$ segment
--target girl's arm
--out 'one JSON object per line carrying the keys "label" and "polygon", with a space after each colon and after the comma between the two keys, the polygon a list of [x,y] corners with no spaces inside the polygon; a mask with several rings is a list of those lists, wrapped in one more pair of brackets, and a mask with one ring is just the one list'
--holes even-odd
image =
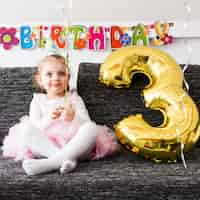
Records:
{"label": "girl's arm", "polygon": [[91,121],[90,117],[88,113],[88,111],[83,100],[82,99],[78,94],[74,92],[72,95],[72,103],[75,111],[75,115],[74,119],[78,119],[78,121],[83,122]]}
{"label": "girl's arm", "polygon": [[43,129],[47,127],[52,121],[52,119],[50,115],[48,117],[48,112],[46,116],[42,116],[41,105],[39,103],[37,94],[36,96],[35,94],[30,104],[30,108],[29,113],[30,119],[34,126],[35,125],[37,128],[42,129]]}

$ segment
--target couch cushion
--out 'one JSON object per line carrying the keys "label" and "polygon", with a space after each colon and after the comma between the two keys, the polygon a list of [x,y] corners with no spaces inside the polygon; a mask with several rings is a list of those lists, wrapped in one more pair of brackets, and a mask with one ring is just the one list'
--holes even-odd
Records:
{"label": "couch cushion", "polygon": [[200,183],[200,172],[199,168],[200,162],[200,149],[195,149],[186,160],[188,165],[187,169],[184,168],[181,162],[174,164],[157,164],[143,159],[134,155],[129,152],[125,151],[115,156],[106,158],[98,161],[82,162],[74,172],[69,174],[61,175],[57,172],[55,172],[29,177],[25,175],[20,163],[0,157],[0,199],[3,200],[58,200],[87,200],[91,199],[98,200],[106,200],[104,199],[114,200],[118,199],[124,200],[128,199],[133,200],[133,199],[142,200],[146,199],[151,200],[156,200],[160,199],[165,200],[183,200],[199,199],[200,197],[199,187]]}

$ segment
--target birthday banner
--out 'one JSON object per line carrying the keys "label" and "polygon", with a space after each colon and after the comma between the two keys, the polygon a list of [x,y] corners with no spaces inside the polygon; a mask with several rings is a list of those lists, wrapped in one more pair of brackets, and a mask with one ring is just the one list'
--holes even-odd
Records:
{"label": "birthday banner", "polygon": [[88,49],[97,51],[101,50],[105,50],[109,48],[116,49],[124,46],[135,45],[150,45],[154,46],[167,45],[172,44],[173,38],[171,29],[174,27],[174,23],[161,22],[157,22],[147,25],[139,24],[132,26],[120,26],[116,25],[110,26],[94,26],[74,25],[70,27],[58,25],[53,25],[49,26],[43,25],[35,26],[23,25],[19,27],[0,27],[0,50],[13,50],[16,46],[26,50],[40,48],[49,48],[62,49],[69,48],[68,41],[72,39],[72,48],[77,50]]}

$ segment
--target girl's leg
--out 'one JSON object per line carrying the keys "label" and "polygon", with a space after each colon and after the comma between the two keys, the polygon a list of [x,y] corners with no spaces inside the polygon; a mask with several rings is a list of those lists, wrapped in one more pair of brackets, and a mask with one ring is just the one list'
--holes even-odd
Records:
{"label": "girl's leg", "polygon": [[60,168],[61,172],[62,173],[71,171],[76,167],[77,161],[83,157],[85,157],[90,153],[94,146],[96,142],[96,138],[98,133],[98,128],[96,124],[92,122],[88,122],[81,126],[78,132],[70,142],[66,145],[58,152],[54,155],[50,157],[47,159],[37,159],[27,160],[23,162],[23,166],[27,174],[30,175],[41,174],[39,173],[47,172],[58,169]]}
{"label": "girl's leg", "polygon": [[29,122],[27,122],[27,123],[23,125],[23,129],[21,133],[21,149],[18,156],[20,157],[20,154],[23,154],[23,151],[27,150],[25,149],[30,149],[33,154],[37,156],[49,157],[55,154],[59,151],[59,149],[58,147],[54,145],[54,143],[49,140],[47,136],[42,133],[39,129],[34,126]]}

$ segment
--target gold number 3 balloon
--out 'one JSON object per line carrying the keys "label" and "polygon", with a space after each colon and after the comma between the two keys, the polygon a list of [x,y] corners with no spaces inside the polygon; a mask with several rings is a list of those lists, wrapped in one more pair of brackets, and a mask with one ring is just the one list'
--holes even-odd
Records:
{"label": "gold number 3 balloon", "polygon": [[149,79],[149,84],[144,88],[143,93],[146,107],[150,107],[152,109],[160,110],[164,117],[163,123],[157,127],[153,127],[143,120],[142,114],[132,115],[115,124],[115,131],[118,138],[122,144],[132,151],[149,159],[159,162],[164,161],[171,162],[175,162],[180,155],[181,151],[181,144],[184,145],[184,151],[186,152],[190,150],[198,140],[200,135],[199,114],[196,106],[192,99],[183,89],[183,74],[179,65],[166,53],[158,49],[147,47],[133,47],[135,46],[122,48],[110,54],[100,68],[100,73],[99,78],[101,82],[108,86],[112,86],[118,88],[129,87],[131,83],[133,75],[137,73],[144,73]]}

